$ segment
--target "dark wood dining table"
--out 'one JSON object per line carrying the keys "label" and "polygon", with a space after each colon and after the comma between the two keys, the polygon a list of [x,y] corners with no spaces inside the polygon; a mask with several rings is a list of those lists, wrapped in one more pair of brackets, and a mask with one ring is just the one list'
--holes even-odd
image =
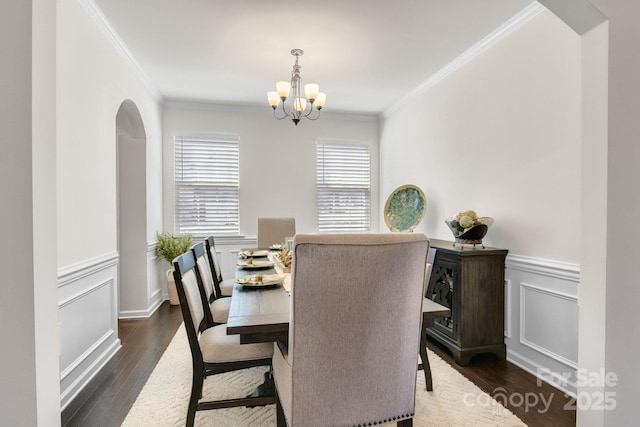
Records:
{"label": "dark wood dining table", "polygon": [[[246,287],[236,283],[233,289],[227,325],[227,335],[239,334],[241,343],[271,342],[288,339],[290,302],[290,295],[282,285],[260,288]],[[244,270],[239,267],[235,277],[251,274],[276,274],[275,269],[264,269],[256,271]]]}
{"label": "dark wood dining table", "polygon": [[[240,343],[249,343],[283,341],[288,341],[290,302],[290,295],[282,285],[260,288],[246,287],[236,283],[233,290],[227,325],[227,334],[232,335],[236,334],[240,336]],[[424,372],[427,391],[432,389],[432,379],[426,349],[426,328],[432,326],[435,318],[444,317],[451,315],[450,309],[426,298],[423,301],[423,315],[420,348],[420,354],[422,362],[419,366]],[[238,267],[236,271],[236,277],[252,274],[275,274],[278,272],[273,268],[254,270],[248,270]]]}

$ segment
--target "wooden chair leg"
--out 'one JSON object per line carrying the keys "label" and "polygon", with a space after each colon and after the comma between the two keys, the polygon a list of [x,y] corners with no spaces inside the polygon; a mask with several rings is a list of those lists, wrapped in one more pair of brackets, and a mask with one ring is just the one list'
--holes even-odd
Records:
{"label": "wooden chair leg", "polygon": [[426,330],[429,325],[427,319],[423,320],[421,335],[420,344],[420,355],[422,362],[422,367],[425,376],[426,390],[431,391],[433,390],[432,377],[427,352],[427,345]]}
{"label": "wooden chair leg", "polygon": [[191,395],[188,407],[186,423],[186,427],[193,427],[195,419],[195,414],[197,410],[198,402],[202,396],[204,376],[202,371],[195,371],[193,374]]}
{"label": "wooden chair leg", "polygon": [[397,422],[397,427],[412,427],[413,425],[413,418],[409,418],[411,419],[407,419],[400,421]]}

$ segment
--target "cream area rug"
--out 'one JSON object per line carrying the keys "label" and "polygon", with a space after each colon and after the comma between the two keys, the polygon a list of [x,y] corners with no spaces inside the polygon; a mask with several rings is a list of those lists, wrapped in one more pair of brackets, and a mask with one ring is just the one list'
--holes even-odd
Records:
{"label": "cream area rug", "polygon": [[[418,371],[416,393],[416,413],[413,424],[418,427],[427,426],[443,427],[452,426],[526,426],[522,421],[481,390],[432,352],[429,353],[434,389],[431,393],[426,391],[423,371]],[[184,426],[188,401],[190,393],[192,369],[190,351],[184,327],[181,326],[145,385],[124,422],[124,427],[171,426]],[[226,427],[275,426],[275,404],[251,409],[243,407],[196,412],[195,425],[201,427],[207,426]],[[207,400],[238,397],[251,393],[263,379],[263,375],[267,368],[261,367],[218,375],[205,379],[203,395]]]}

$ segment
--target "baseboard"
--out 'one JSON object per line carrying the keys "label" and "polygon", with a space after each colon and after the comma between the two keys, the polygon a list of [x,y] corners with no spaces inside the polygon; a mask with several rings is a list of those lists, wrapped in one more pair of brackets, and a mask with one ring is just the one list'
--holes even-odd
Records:
{"label": "baseboard", "polygon": [[128,319],[143,318],[147,318],[151,316],[162,304],[166,299],[158,299],[146,310],[140,310],[120,311],[118,315],[118,319]]}
{"label": "baseboard", "polygon": [[[569,381],[555,373],[550,371],[548,367],[543,366],[524,356],[512,350],[507,349],[507,360],[522,369],[536,377],[539,380],[549,384],[566,394],[575,397],[577,393],[577,387],[575,382]],[[546,373],[546,375],[541,375],[542,371]]]}
{"label": "baseboard", "polygon": [[119,339],[117,339],[97,358],[94,361],[71,385],[61,392],[61,413],[75,398],[82,390],[98,373],[104,366],[122,347]]}

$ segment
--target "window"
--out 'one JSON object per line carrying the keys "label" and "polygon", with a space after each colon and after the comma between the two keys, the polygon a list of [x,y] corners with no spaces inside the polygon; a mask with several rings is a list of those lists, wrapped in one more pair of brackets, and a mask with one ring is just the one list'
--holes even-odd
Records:
{"label": "window", "polygon": [[317,146],[317,163],[316,161],[318,228],[318,232],[366,232],[370,230],[370,151],[369,146],[360,144],[318,141]]}
{"label": "window", "polygon": [[176,137],[174,141],[175,151],[175,232],[179,234],[208,235],[239,234],[239,137]]}

